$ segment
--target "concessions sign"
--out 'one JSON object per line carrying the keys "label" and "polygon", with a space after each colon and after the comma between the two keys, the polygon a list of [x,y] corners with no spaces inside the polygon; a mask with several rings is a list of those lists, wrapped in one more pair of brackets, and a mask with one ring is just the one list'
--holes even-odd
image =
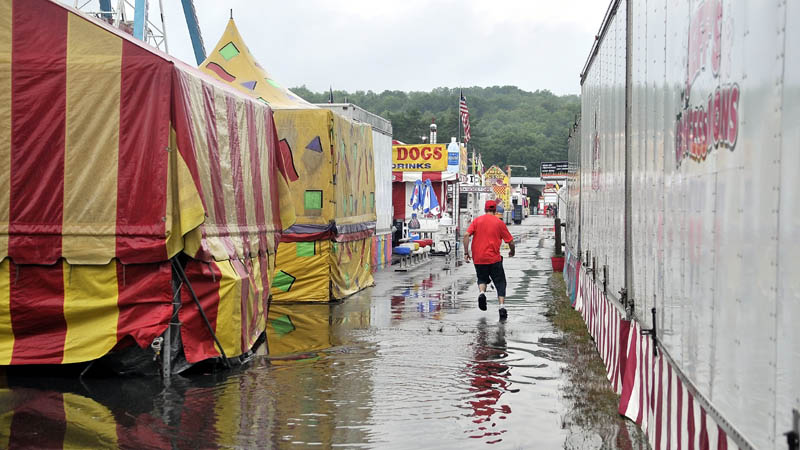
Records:
{"label": "concessions sign", "polygon": [[540,176],[542,179],[553,178],[563,178],[567,176],[569,172],[569,166],[568,161],[559,161],[557,162],[542,162],[540,166]]}
{"label": "concessions sign", "polygon": [[447,152],[445,144],[420,144],[418,145],[394,145],[392,153],[392,171],[436,172],[443,172],[447,170]]}
{"label": "concessions sign", "polygon": [[484,173],[485,186],[503,185],[507,185],[507,177],[504,171],[497,167],[493,165]]}

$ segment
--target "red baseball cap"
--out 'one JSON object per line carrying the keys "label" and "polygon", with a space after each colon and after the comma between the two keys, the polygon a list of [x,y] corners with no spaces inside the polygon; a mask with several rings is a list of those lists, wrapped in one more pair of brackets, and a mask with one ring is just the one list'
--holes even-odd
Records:
{"label": "red baseball cap", "polygon": [[492,200],[489,200],[485,202],[485,210],[488,211],[496,211],[496,202]]}

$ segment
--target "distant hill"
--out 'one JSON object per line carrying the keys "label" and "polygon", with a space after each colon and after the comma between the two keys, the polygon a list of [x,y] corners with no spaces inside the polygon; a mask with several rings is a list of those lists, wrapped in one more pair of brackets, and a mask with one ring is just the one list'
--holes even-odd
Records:
{"label": "distant hill", "polygon": [[[515,175],[538,176],[540,161],[567,160],[567,138],[569,129],[580,110],[579,95],[558,96],[546,90],[528,92],[513,86],[463,88],[470,113],[471,136],[470,147],[479,152],[485,165],[497,164],[503,166],[510,164],[527,165],[528,172],[516,171]],[[429,92],[385,91],[381,93],[358,91],[354,92],[338,91],[333,92],[335,102],[350,102],[392,121],[394,132],[394,138],[407,143],[420,143],[423,135],[428,136],[430,122],[434,117],[438,126],[438,142],[446,143],[457,134],[459,89],[437,88]],[[291,88],[296,94],[313,103],[328,102],[329,92],[312,92],[304,86]]]}

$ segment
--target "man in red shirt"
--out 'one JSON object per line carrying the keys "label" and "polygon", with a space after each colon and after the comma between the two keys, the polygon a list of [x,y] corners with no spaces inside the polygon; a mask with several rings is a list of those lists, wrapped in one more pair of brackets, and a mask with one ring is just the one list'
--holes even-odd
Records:
{"label": "man in red shirt", "polygon": [[513,257],[515,253],[515,243],[505,224],[495,215],[497,207],[494,201],[490,200],[485,203],[485,214],[474,219],[469,226],[463,240],[466,261],[470,262],[470,238],[472,238],[472,252],[480,293],[478,300],[479,308],[484,311],[487,309],[485,291],[490,280],[494,283],[498,295],[500,320],[507,319],[507,312],[504,306],[506,291],[506,281],[502,261],[502,257],[499,252],[501,241],[507,242],[510,248],[509,257]]}

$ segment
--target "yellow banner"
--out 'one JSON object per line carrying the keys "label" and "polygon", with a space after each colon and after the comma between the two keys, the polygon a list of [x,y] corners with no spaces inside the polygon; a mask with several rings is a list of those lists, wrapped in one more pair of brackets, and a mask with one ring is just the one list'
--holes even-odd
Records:
{"label": "yellow banner", "polygon": [[392,159],[392,171],[398,171],[431,172],[441,172],[447,170],[447,152],[445,144],[419,144],[417,145],[397,145],[393,146]]}

